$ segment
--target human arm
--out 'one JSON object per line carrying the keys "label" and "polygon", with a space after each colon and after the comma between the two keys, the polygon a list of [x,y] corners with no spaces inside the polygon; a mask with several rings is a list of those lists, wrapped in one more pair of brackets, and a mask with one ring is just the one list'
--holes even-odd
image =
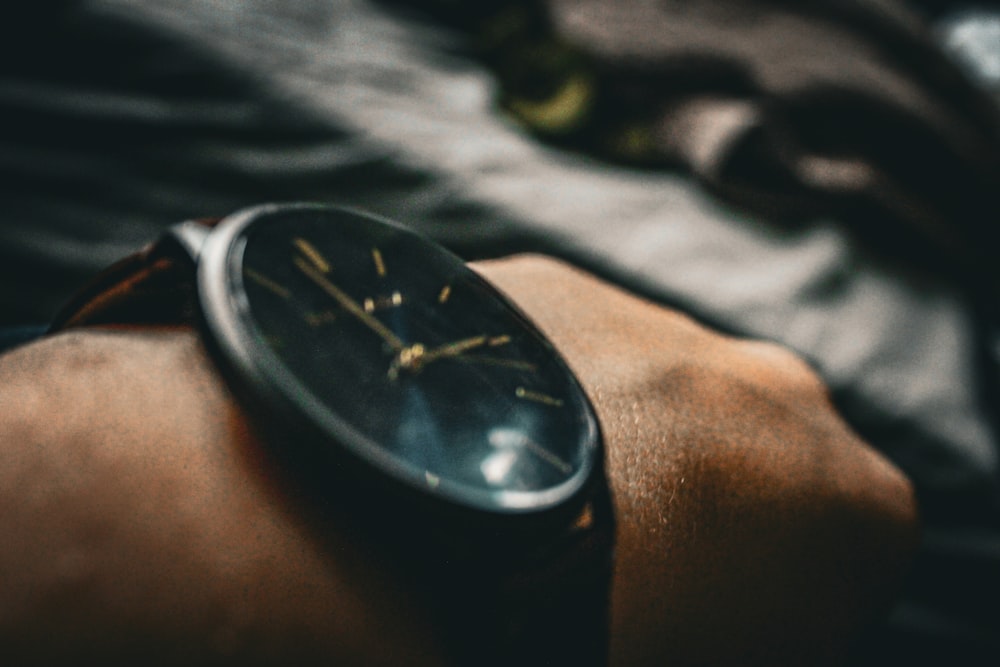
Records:
{"label": "human arm", "polygon": [[[3,652],[51,663],[123,658],[145,662],[387,664],[436,663],[435,630],[424,625],[419,595],[371,563],[362,547],[344,539],[333,526],[317,526],[260,456],[259,444],[192,331],[184,329],[73,331],[0,357],[0,452],[0,517],[9,542],[0,552],[0,640]],[[682,315],[636,298],[555,261],[527,256],[477,266],[535,320],[567,358],[596,406],[607,444],[610,482],[618,516],[617,561],[612,594],[612,663],[618,665],[669,664],[812,664],[825,662],[842,648],[874,608],[885,605],[914,541],[915,511],[911,489],[901,474],[853,435],[835,414],[818,379],[792,355],[766,344],[736,341],[710,332]]]}
{"label": "human arm", "polygon": [[618,523],[611,634],[613,665],[801,665],[834,663],[861,627],[886,610],[917,541],[917,512],[911,486],[900,471],[855,435],[837,414],[819,377],[805,362],[777,344],[723,337],[681,313],[644,301],[568,266],[530,257],[488,266],[487,276],[514,297],[564,353],[593,400],[608,443],[608,464]]}

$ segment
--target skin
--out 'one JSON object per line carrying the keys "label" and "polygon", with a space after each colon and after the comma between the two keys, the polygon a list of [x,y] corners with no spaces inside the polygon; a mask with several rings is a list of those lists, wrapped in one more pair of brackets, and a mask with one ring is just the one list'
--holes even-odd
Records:
{"label": "skin", "polygon": [[[237,403],[214,371],[194,331],[179,329],[78,330],[54,336],[0,356],[0,530],[0,655],[18,663],[267,664],[400,665],[441,664],[438,630],[427,619],[420,592],[335,525],[316,523],[286,480],[275,476]],[[860,629],[889,603],[917,539],[917,513],[911,485],[897,469],[856,437],[837,415],[820,380],[801,360],[775,345],[724,338],[674,311],[649,303],[548,258],[525,256],[475,266],[530,315],[563,353],[595,404],[607,443],[609,479],[619,521],[612,595],[611,664],[624,666],[710,664],[831,664]]]}

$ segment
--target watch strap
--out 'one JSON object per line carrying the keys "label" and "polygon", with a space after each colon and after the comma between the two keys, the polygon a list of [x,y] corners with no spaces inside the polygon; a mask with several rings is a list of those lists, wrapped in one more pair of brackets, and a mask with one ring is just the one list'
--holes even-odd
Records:
{"label": "watch strap", "polygon": [[495,665],[515,664],[536,667],[565,664],[577,667],[600,667],[607,664],[608,652],[610,593],[613,559],[614,523],[610,495],[602,473],[591,498],[573,524],[564,531],[545,549],[546,554],[500,580],[499,613],[506,635],[496,645],[502,648]]}
{"label": "watch strap", "polygon": [[[169,234],[122,259],[100,272],[72,296],[56,315],[49,327],[49,333],[73,327],[129,324],[142,325],[174,325],[192,323],[197,311],[195,289],[195,258]],[[220,221],[214,218],[194,221],[198,226],[211,227]]]}

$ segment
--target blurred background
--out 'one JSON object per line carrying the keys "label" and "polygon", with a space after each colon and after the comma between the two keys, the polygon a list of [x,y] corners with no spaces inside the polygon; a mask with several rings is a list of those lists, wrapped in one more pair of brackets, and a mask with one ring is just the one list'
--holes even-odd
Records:
{"label": "blurred background", "polygon": [[797,349],[819,370],[851,425],[904,469],[917,484],[927,524],[923,547],[900,603],[887,623],[858,647],[853,664],[995,665],[1000,657],[1000,480],[997,431],[1000,142],[1000,4],[910,0],[855,2],[580,0],[451,2],[368,0],[38,0],[0,24],[0,321],[7,326],[44,324],[72,291],[102,267],[149,242],[167,225],[191,217],[217,216],[266,200],[330,201],[373,210],[424,231],[471,259],[531,250],[554,254],[732,333],[775,340]]}

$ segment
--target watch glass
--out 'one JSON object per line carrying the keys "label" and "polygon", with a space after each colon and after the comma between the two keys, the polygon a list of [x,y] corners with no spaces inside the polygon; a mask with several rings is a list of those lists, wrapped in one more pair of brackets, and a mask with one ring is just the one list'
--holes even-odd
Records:
{"label": "watch glass", "polygon": [[364,214],[317,204],[258,208],[223,221],[229,235],[223,262],[229,308],[238,334],[232,344],[240,348],[252,374],[322,430],[332,460],[346,454],[408,486],[474,508],[508,513],[544,510],[560,504],[582,488],[595,464],[599,439],[596,419],[580,387],[553,347],[519,311],[453,254],[408,230]]}

